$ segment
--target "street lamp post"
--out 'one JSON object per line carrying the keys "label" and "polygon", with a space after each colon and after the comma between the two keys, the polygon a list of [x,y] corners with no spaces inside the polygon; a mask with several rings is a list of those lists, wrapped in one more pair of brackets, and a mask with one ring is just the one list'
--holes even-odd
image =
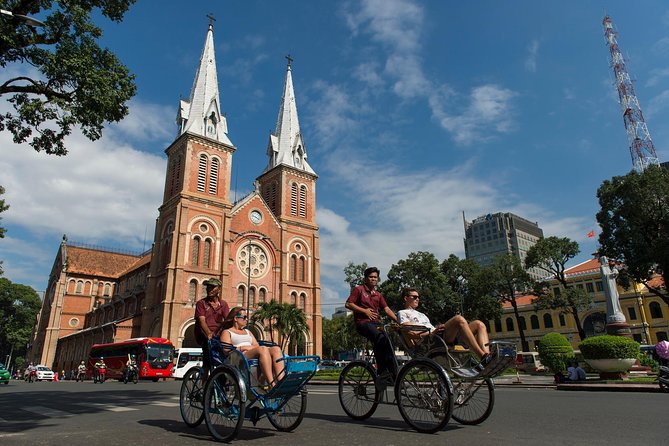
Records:
{"label": "street lamp post", "polygon": [[263,240],[268,238],[259,234],[254,234],[254,237],[252,239],[251,234],[245,234],[230,230],[229,232],[237,236],[247,240],[247,266],[246,270],[247,276],[246,303],[246,311],[248,316],[250,313],[250,298],[251,276],[251,266],[252,250],[251,252],[253,241],[254,239],[259,240]]}
{"label": "street lamp post", "polygon": [[0,14],[9,16],[20,20],[24,22],[31,27],[44,26],[46,25],[43,22],[35,18],[28,16],[20,14],[16,14],[10,11],[6,10],[0,9]]}

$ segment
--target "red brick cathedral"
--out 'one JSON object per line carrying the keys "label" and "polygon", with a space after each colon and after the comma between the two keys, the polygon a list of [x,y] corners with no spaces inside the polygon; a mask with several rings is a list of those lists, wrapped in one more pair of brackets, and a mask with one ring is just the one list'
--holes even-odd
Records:
{"label": "red brick cathedral", "polygon": [[[177,138],[166,150],[167,164],[163,201],[159,209],[152,250],[140,255],[112,252],[70,243],[64,238],[54,264],[28,359],[67,371],[88,355],[88,350],[93,343],[111,342],[141,336],[170,338],[176,348],[193,345],[194,305],[204,295],[203,280],[217,276],[223,283],[224,297],[231,307],[238,305],[254,307],[259,303],[274,300],[295,305],[306,312],[310,330],[290,349],[297,353],[321,354],[321,330],[319,252],[318,227],[315,220],[317,175],[307,161],[307,155],[299,124],[289,59],[275,133],[270,134],[266,152],[267,165],[255,182],[254,191],[233,204],[230,191],[232,158],[236,148],[229,137],[226,117],[221,111],[213,39],[213,28],[210,24],[189,101],[181,100],[177,120],[179,131]],[[259,327],[254,328],[259,339],[270,337]]]}

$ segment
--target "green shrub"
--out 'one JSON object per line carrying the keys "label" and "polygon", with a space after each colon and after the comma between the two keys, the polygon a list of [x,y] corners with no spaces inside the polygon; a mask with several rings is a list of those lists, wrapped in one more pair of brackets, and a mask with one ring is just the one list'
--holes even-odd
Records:
{"label": "green shrub", "polygon": [[542,337],[538,346],[538,350],[541,362],[545,366],[555,373],[562,371],[566,371],[567,367],[575,360],[573,349],[566,337],[558,333],[549,333]]}
{"label": "green shrub", "polygon": [[638,358],[640,351],[640,344],[629,337],[620,336],[603,335],[587,338],[578,345],[585,359],[623,359]]}

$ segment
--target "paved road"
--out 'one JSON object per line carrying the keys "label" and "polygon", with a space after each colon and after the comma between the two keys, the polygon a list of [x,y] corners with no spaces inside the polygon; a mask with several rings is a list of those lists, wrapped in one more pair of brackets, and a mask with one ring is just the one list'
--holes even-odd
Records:
{"label": "paved road", "polygon": [[[247,421],[235,443],[278,446],[285,445],[420,445],[440,443],[486,445],[548,445],[583,444],[594,445],[667,444],[666,413],[669,395],[662,394],[595,392],[563,392],[550,389],[498,388],[496,392],[497,401],[492,416],[480,426],[462,426],[452,421],[443,431],[433,435],[420,434],[408,429],[395,406],[383,405],[367,422],[356,422],[346,417],[340,407],[335,386],[310,386],[309,406],[303,424],[293,433],[279,433],[264,419],[255,427]],[[204,425],[194,429],[187,428],[181,420],[178,405],[179,382],[142,382],[136,385],[111,382],[96,386],[90,382],[28,383],[14,381],[8,386],[0,385],[0,445],[49,445],[78,446],[130,444],[163,445],[206,445],[212,439]]]}

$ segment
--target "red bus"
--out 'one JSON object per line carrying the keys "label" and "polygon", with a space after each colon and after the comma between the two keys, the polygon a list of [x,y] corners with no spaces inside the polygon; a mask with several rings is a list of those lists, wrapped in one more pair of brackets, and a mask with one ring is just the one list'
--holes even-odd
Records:
{"label": "red bus", "polygon": [[95,363],[102,357],[107,366],[106,379],[122,379],[124,368],[129,355],[135,355],[139,369],[139,379],[152,379],[156,381],[161,378],[170,377],[173,365],[174,347],[170,340],[163,338],[144,337],[130,339],[115,343],[107,344],[96,344],[91,347],[86,371],[91,378]]}

